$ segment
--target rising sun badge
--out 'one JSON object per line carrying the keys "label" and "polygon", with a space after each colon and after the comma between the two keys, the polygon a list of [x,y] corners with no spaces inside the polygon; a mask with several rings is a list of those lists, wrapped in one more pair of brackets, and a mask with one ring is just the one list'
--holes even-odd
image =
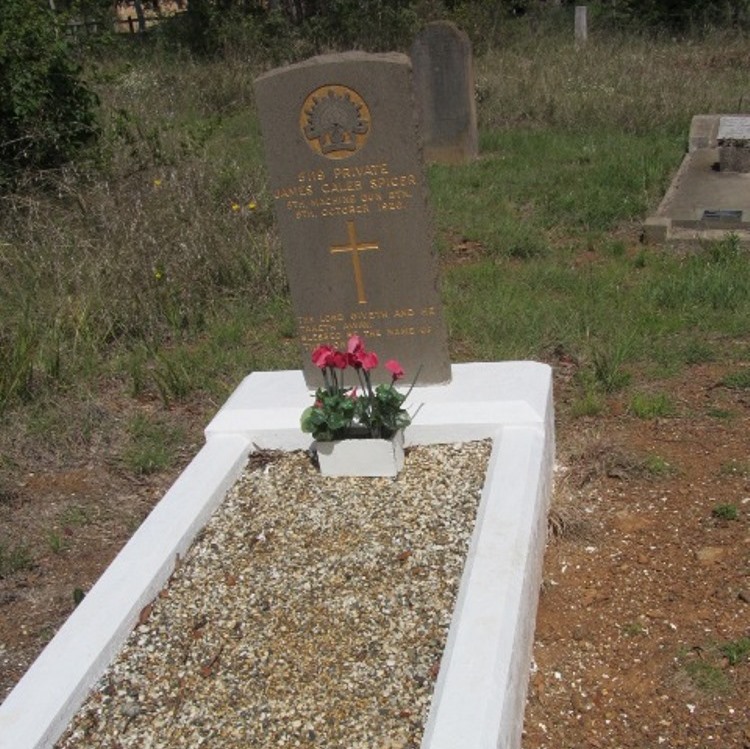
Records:
{"label": "rising sun badge", "polygon": [[362,148],[370,133],[370,113],[367,105],[360,95],[350,88],[340,85],[326,85],[315,90],[306,98],[300,113],[300,124],[303,135],[312,150],[329,159],[341,159],[348,158]]}

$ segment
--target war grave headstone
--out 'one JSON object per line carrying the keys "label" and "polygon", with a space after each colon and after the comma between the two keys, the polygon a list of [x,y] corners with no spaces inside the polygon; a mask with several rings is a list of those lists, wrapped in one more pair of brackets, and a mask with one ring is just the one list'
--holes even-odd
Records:
{"label": "war grave headstone", "polygon": [[644,224],[644,238],[649,242],[677,241],[689,243],[721,238],[731,231],[743,242],[750,241],[750,121],[750,115],[696,115],[691,122],[688,151],[683,160],[655,214],[649,217]]}
{"label": "war grave headstone", "polygon": [[431,162],[453,164],[467,163],[478,156],[478,139],[472,49],[468,36],[451,22],[438,21],[428,24],[416,38],[410,51],[414,73],[416,97],[423,130],[425,159]]}
{"label": "war grave headstone", "polygon": [[435,384],[450,381],[446,331],[437,284],[437,272],[409,60],[405,55],[350,52],[316,58],[267,73],[256,80],[256,97],[265,144],[270,182],[302,350],[305,378],[310,387],[318,387],[320,374],[310,361],[310,350],[323,343],[343,347],[349,335],[358,334],[385,359],[399,359],[410,378],[419,373],[417,384]]}

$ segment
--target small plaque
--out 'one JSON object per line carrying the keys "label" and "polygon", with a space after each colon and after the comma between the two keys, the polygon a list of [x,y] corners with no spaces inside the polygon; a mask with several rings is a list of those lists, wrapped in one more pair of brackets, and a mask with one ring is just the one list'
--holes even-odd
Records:
{"label": "small plaque", "polygon": [[750,116],[722,116],[720,119],[717,137],[720,146],[723,141],[750,141]]}
{"label": "small plaque", "polygon": [[742,210],[728,209],[708,209],[703,212],[702,220],[710,221],[729,222],[742,222]]}

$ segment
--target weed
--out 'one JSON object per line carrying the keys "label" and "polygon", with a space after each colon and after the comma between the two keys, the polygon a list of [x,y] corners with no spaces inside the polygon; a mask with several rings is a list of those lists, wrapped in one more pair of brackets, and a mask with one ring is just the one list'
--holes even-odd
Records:
{"label": "weed", "polygon": [[750,637],[744,637],[734,641],[727,642],[719,646],[719,650],[723,656],[727,658],[729,665],[734,666],[743,662],[750,657]]}
{"label": "weed", "polygon": [[736,505],[727,503],[717,505],[712,509],[711,513],[714,518],[725,520],[737,520],[739,517],[739,511]]}
{"label": "weed", "polygon": [[176,446],[182,438],[181,430],[173,428],[160,421],[150,419],[144,415],[138,414],[128,424],[129,442],[122,455],[125,464],[130,471],[137,474],[151,474],[167,468],[171,465],[174,459]]}
{"label": "weed", "polygon": [[50,531],[47,535],[47,542],[50,549],[54,554],[60,554],[68,548],[68,543],[60,534],[54,531]]}
{"label": "weed", "polygon": [[582,396],[576,399],[571,406],[571,414],[575,417],[590,417],[599,415],[605,409],[606,403],[602,395],[592,390],[587,389]]}
{"label": "weed", "polygon": [[594,374],[596,381],[606,393],[616,392],[629,384],[631,377],[630,373],[623,369],[623,364],[627,356],[627,348],[619,346],[611,347],[597,347],[592,352],[592,361]]}
{"label": "weed", "polygon": [[718,263],[727,263],[738,259],[742,253],[742,248],[738,235],[733,232],[726,235],[723,239],[716,241],[710,243],[707,251],[707,255],[711,262]]}
{"label": "weed", "polygon": [[89,511],[84,507],[74,504],[65,509],[59,516],[59,521],[62,526],[67,527],[82,527],[88,525],[91,521]]}
{"label": "weed", "polygon": [[153,377],[164,405],[168,406],[173,400],[182,400],[192,391],[193,383],[184,353],[178,350],[160,353],[156,355],[156,366],[153,372]]}
{"label": "weed", "polygon": [[628,622],[620,627],[622,634],[629,637],[633,637],[645,634],[647,633],[647,631],[643,624],[639,622]]}
{"label": "weed", "polygon": [[633,395],[629,405],[629,412],[638,418],[645,419],[650,419],[670,416],[674,414],[674,406],[670,398],[666,393],[652,392],[640,392]]}
{"label": "weed", "polygon": [[24,544],[20,544],[10,547],[3,543],[0,543],[0,578],[7,577],[15,573],[33,568],[33,560],[29,548]]}
{"label": "weed", "polygon": [[700,340],[691,339],[684,347],[681,353],[683,361],[689,365],[704,363],[714,361],[716,357],[713,348],[705,342]]}
{"label": "weed", "polygon": [[734,476],[744,478],[750,477],[750,461],[740,461],[736,459],[732,459],[721,464],[719,471],[720,475],[725,476]]}
{"label": "weed", "polygon": [[717,694],[726,693],[729,689],[729,681],[727,676],[719,666],[707,660],[699,659],[684,661],[683,668],[694,687],[703,692],[710,694]]}
{"label": "weed", "polygon": [[675,471],[672,465],[660,456],[654,454],[646,457],[643,462],[643,468],[646,473],[654,477],[666,477],[674,474]]}
{"label": "weed", "polygon": [[11,322],[7,329],[0,328],[0,412],[14,399],[28,399],[32,392],[32,381],[36,355],[39,344],[39,334],[33,321],[28,318],[29,312],[25,309],[23,317],[19,320]]}
{"label": "weed", "polygon": [[750,369],[742,369],[735,372],[728,374],[721,380],[721,384],[730,389],[746,389],[750,388]]}
{"label": "weed", "polygon": [[707,415],[713,418],[720,419],[728,420],[733,418],[734,414],[730,410],[718,408],[709,408],[707,411]]}

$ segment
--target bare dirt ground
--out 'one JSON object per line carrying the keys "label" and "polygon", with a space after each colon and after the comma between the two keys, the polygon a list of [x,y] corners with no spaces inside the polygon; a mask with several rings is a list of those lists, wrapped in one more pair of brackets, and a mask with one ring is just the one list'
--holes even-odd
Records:
{"label": "bare dirt ground", "polygon": [[[643,420],[626,413],[625,396],[612,396],[605,416],[572,419],[569,415],[575,363],[554,360],[557,410],[558,467],[525,726],[524,749],[599,747],[677,747],[749,749],[750,738],[750,392],[720,386],[727,369],[717,364],[694,366],[657,386],[670,394],[678,409],[670,418]],[[4,697],[72,610],[77,589],[87,591],[196,450],[216,404],[186,404],[172,409],[167,416],[185,429],[189,442],[170,471],[133,478],[115,458],[126,412],[158,408],[155,403],[132,401],[110,387],[89,403],[93,433],[62,451],[45,447],[37,438],[10,424],[13,441],[1,446],[9,461],[0,484],[0,537],[10,550],[15,541],[29,548],[28,563],[0,578],[0,698]]]}

